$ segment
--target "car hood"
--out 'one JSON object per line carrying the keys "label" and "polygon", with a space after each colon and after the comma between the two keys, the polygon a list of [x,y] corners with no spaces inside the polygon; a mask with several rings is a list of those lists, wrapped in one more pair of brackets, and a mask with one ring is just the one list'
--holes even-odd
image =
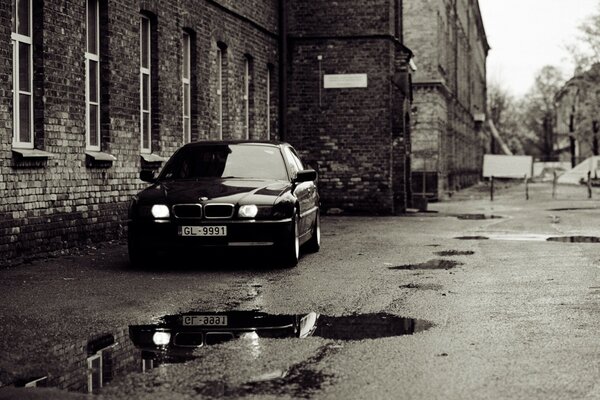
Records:
{"label": "car hood", "polygon": [[163,202],[167,204],[188,203],[219,202],[236,204],[241,203],[266,204],[273,204],[275,199],[291,188],[291,184],[285,181],[275,180],[231,179],[201,179],[199,180],[179,180],[158,182],[140,193],[138,197],[141,203],[152,203]]}

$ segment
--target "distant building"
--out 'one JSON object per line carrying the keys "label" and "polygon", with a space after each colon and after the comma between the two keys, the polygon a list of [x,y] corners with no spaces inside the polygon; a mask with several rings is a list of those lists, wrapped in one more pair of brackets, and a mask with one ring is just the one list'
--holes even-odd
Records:
{"label": "distant building", "polygon": [[557,116],[555,129],[556,137],[555,150],[560,161],[570,161],[573,166],[591,156],[600,154],[600,63],[596,63],[588,70],[571,78],[555,96],[556,112]]}
{"label": "distant building", "polygon": [[0,8],[0,131],[0,262],[84,243],[122,237],[127,207],[133,195],[145,185],[138,178],[141,169],[158,170],[175,149],[188,141],[226,139],[283,139],[297,146],[311,166],[319,170],[324,210],[387,214],[403,212],[410,200],[410,51],[401,42],[401,1],[395,0],[321,2],[305,0],[263,0],[245,1],[215,0],[81,0],[66,2],[57,0],[12,0]]}
{"label": "distant building", "polygon": [[413,76],[413,89],[414,95],[412,119],[412,174],[413,192],[432,198],[442,198],[461,188],[474,184],[481,178],[483,155],[491,140],[483,134],[483,123],[486,117],[486,60],[489,48],[477,0],[403,0],[403,34],[402,41],[414,52],[417,69]]}

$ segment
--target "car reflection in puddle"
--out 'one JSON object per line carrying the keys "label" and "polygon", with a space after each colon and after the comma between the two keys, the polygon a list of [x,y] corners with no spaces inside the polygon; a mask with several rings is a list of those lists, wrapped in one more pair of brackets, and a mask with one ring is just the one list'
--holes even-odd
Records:
{"label": "car reflection in puddle", "polygon": [[274,315],[256,311],[232,311],[228,312],[193,312],[164,317],[160,323],[149,325],[130,325],[129,334],[134,345],[142,351],[142,359],[159,360],[163,362],[183,362],[198,356],[198,349],[205,346],[217,344],[236,339],[283,338],[303,338],[314,336],[337,340],[362,340],[407,335],[426,330],[433,326],[431,322],[409,318],[405,318],[385,313],[369,314],[360,314],[345,316],[327,316],[312,312],[294,315]]}

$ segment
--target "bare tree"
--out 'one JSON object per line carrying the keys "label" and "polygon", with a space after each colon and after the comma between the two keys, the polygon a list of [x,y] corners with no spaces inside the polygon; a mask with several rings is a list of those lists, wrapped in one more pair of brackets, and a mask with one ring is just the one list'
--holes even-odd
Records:
{"label": "bare tree", "polygon": [[552,160],[555,156],[554,151],[556,142],[556,138],[554,130],[556,114],[554,99],[555,95],[563,85],[565,81],[560,70],[553,66],[544,66],[537,75],[533,86],[530,91],[526,94],[522,102],[523,118],[524,125],[529,131],[530,138],[527,146],[530,154],[542,156],[545,160]]}
{"label": "bare tree", "polygon": [[489,117],[498,131],[498,132],[513,154],[525,154],[525,144],[534,139],[529,130],[524,127],[523,122],[523,117],[519,103],[498,81],[493,81],[488,84],[488,113]]}

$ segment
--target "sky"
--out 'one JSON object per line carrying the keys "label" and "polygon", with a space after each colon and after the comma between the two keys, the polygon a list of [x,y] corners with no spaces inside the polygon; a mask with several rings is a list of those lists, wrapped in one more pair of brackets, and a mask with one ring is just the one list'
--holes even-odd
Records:
{"label": "sky", "polygon": [[573,67],[566,49],[567,44],[574,42],[578,34],[578,26],[584,21],[585,17],[597,11],[600,0],[479,0],[484,26],[491,49],[487,61],[488,82],[497,82],[516,96],[521,96],[527,92],[533,83],[536,74],[544,65],[553,65],[562,69],[567,79],[572,76]]}

